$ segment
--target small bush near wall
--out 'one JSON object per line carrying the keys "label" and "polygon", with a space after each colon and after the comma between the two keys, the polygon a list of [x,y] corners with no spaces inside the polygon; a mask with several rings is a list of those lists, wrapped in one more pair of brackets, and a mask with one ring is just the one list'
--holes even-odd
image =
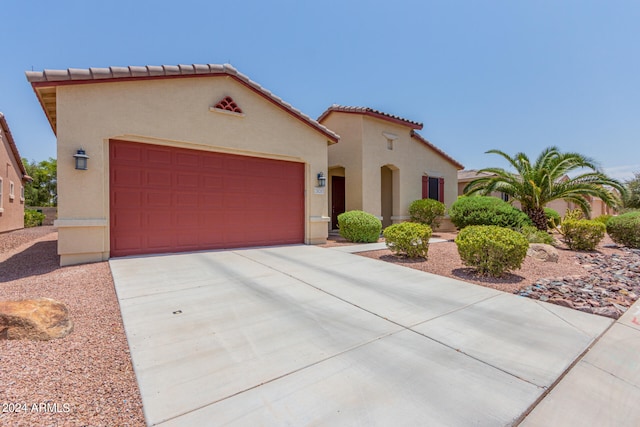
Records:
{"label": "small bush near wall", "polygon": [[518,230],[530,243],[540,243],[547,244],[551,245],[555,243],[555,239],[548,232],[540,230],[534,226],[525,226]]}
{"label": "small bush near wall", "polygon": [[381,221],[373,215],[363,211],[353,210],[338,215],[338,223],[340,235],[351,242],[361,242],[372,243],[378,241],[382,227]]}
{"label": "small bush near wall", "polygon": [[592,220],[580,219],[563,219],[560,230],[564,238],[565,243],[573,250],[578,250],[593,251],[603,238],[607,227],[601,222]]}
{"label": "small bush near wall", "polygon": [[476,268],[478,273],[495,277],[501,276],[508,271],[520,268],[525,258],[529,244],[524,236],[517,231],[497,226],[469,226],[461,230],[455,240],[460,257],[465,265]]}
{"label": "small bush near wall", "polygon": [[632,248],[640,249],[640,211],[634,211],[610,218],[606,226],[607,232],[614,242]]}
{"label": "small bush near wall", "polygon": [[560,226],[561,221],[561,217],[559,213],[555,210],[550,208],[545,207],[544,210],[545,215],[547,218],[548,229],[555,229]]}
{"label": "small bush near wall", "polygon": [[612,215],[604,214],[592,219],[594,220],[602,223],[606,226],[610,218],[612,218]]}
{"label": "small bush near wall", "polygon": [[398,255],[406,256],[410,258],[419,257],[427,258],[429,240],[432,234],[432,229],[427,225],[409,222],[394,224],[385,229],[384,234],[386,246],[393,252]]}
{"label": "small bush near wall", "polygon": [[496,197],[478,196],[460,196],[457,201],[453,204],[449,210],[449,215],[453,223],[460,229],[473,225],[492,225],[514,229],[519,229],[526,225],[533,225],[532,221],[525,213],[506,202]]}
{"label": "small bush near wall", "polygon": [[446,208],[444,204],[436,200],[430,199],[420,199],[412,202],[409,207],[409,212],[412,223],[413,222],[426,225],[432,228],[437,228],[440,224],[440,219],[444,216]]}
{"label": "small bush near wall", "polygon": [[31,227],[41,226],[46,216],[42,213],[34,210],[24,210],[24,227],[28,228]]}

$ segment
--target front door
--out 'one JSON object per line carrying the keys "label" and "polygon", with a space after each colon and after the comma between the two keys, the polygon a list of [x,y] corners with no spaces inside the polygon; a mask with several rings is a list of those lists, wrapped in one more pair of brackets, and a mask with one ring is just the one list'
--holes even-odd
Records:
{"label": "front door", "polygon": [[332,176],[332,199],[331,222],[331,229],[338,229],[338,222],[337,218],[340,214],[345,212],[345,178],[338,176]]}

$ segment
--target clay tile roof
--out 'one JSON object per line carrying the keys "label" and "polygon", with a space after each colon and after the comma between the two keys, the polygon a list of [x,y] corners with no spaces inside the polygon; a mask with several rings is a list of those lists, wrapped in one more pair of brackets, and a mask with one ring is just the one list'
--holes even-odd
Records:
{"label": "clay tile roof", "polygon": [[22,174],[22,179],[24,182],[28,181],[32,181],[32,178],[28,175],[19,153],[19,152],[12,135],[7,122],[3,113],[0,111],[0,125],[5,135],[12,153],[15,159],[19,166],[20,170]]}
{"label": "clay tile roof", "polygon": [[471,170],[462,170],[458,171],[458,180],[461,181],[470,181],[478,178],[490,176],[492,176],[495,174],[484,172],[478,172],[480,171],[473,169],[469,169]]}
{"label": "clay tile roof", "polygon": [[337,134],[275,95],[237,70],[229,64],[183,64],[179,65],[141,66],[78,69],[33,71],[26,71],[26,78],[31,84],[55,133],[57,132],[56,92],[55,87],[59,85],[76,84],[106,83],[116,81],[128,81],[140,79],[155,79],[212,76],[231,76],[236,80],[301,121],[323,134],[333,143],[338,142],[339,138]]}
{"label": "clay tile roof", "polygon": [[426,145],[443,157],[456,167],[458,169],[464,169],[464,166],[460,163],[447,154],[439,148],[434,145],[418,133],[412,129],[411,136],[416,139],[420,142]]}
{"label": "clay tile roof", "polygon": [[423,123],[409,120],[404,118],[367,107],[345,106],[334,104],[323,112],[318,119],[320,123],[333,112],[337,112],[359,114],[365,115],[407,126],[413,129],[417,129],[418,130],[423,128]]}

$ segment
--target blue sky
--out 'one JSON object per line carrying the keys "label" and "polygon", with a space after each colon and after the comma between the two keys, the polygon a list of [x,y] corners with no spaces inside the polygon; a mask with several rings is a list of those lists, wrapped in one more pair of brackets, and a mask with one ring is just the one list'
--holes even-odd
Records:
{"label": "blue sky", "polygon": [[612,177],[627,179],[640,170],[640,4],[637,0],[523,1],[430,1],[252,1],[124,1],[96,2],[61,0],[56,2],[4,0],[0,6],[2,51],[0,74],[0,110],[5,114],[22,156],[35,161],[55,156],[55,137],[23,72],[30,70],[197,63],[228,63],[307,114],[316,118],[331,104],[367,106],[425,123],[421,134],[470,169],[505,165],[499,157],[483,153],[494,148],[513,154],[522,150],[534,158],[545,147],[556,144],[564,151],[576,151],[596,159]]}

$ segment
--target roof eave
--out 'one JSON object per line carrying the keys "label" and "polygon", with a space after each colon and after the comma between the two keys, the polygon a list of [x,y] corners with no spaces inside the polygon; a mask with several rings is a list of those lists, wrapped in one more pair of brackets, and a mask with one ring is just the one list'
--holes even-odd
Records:
{"label": "roof eave", "polygon": [[465,169],[463,165],[454,159],[442,150],[433,144],[416,132],[412,130],[411,136],[429,147],[440,155],[452,164],[459,170]]}
{"label": "roof eave", "polygon": [[0,124],[3,130],[15,159],[19,166],[20,171],[22,175],[21,179],[24,182],[28,182],[33,180],[28,174],[20,156],[17,146],[10,130],[4,114],[0,113]]}
{"label": "roof eave", "polygon": [[66,85],[93,84],[116,82],[180,78],[228,76],[248,88],[291,115],[327,137],[329,144],[337,143],[340,136],[287,103],[228,64],[221,65],[213,64],[193,64],[191,65],[130,67],[120,67],[60,70],[45,70],[41,72],[27,71],[26,76],[36,94],[54,133],[57,134],[57,125],[42,96],[41,89]]}

